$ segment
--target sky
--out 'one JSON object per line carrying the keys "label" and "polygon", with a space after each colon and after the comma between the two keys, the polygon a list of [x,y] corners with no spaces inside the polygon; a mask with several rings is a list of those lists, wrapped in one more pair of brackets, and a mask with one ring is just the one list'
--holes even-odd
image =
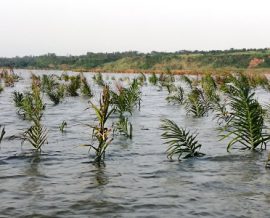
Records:
{"label": "sky", "polygon": [[0,57],[7,57],[53,53],[60,55],[78,55],[92,52],[141,51],[139,52],[161,51],[196,50],[208,50],[238,48],[261,48],[270,47],[270,0],[264,0],[145,0],[0,0]]}

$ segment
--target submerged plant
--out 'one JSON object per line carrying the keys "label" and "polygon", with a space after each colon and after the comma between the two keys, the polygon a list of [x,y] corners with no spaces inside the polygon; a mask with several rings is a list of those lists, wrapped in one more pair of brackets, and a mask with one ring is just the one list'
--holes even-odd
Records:
{"label": "submerged plant", "polygon": [[193,83],[191,79],[187,76],[185,75],[181,75],[180,80],[181,78],[181,82],[182,80],[186,85],[187,83],[187,85],[191,90],[193,88],[193,84],[191,83]]}
{"label": "submerged plant", "polygon": [[105,153],[108,146],[114,138],[110,138],[110,135],[111,131],[106,125],[106,123],[111,114],[113,113],[114,109],[110,109],[110,93],[109,86],[105,85],[103,89],[102,95],[99,102],[99,106],[96,105],[90,101],[91,106],[94,110],[95,111],[98,122],[98,124],[94,126],[91,126],[93,130],[93,134],[92,135],[93,139],[98,141],[98,143],[96,146],[92,144],[88,145],[84,145],[96,150],[95,151],[96,156],[94,162],[101,163],[99,162],[104,161],[105,157]]}
{"label": "submerged plant", "polygon": [[183,154],[184,156],[185,154],[184,158],[195,157],[199,157],[205,155],[199,151],[201,147],[201,146],[196,139],[197,135],[194,135],[185,129],[178,127],[178,125],[174,122],[168,119],[164,119],[160,121],[162,122],[161,126],[161,130],[163,130],[164,131],[161,136],[165,140],[164,144],[168,145],[167,153],[167,157],[171,159],[172,159],[174,155],[178,155],[178,159],[179,161]]}
{"label": "submerged plant", "polygon": [[144,73],[141,72],[139,76],[138,75],[137,80],[140,84],[141,85],[143,85],[147,80],[147,79]]}
{"label": "submerged plant", "polygon": [[48,75],[44,74],[43,76],[42,74],[41,84],[41,88],[43,92],[51,92],[58,84],[55,79],[54,76],[55,75]]}
{"label": "submerged plant", "polygon": [[20,108],[21,107],[22,107],[23,100],[24,98],[24,94],[19,92],[20,91],[14,91],[13,94],[13,100],[15,104],[15,106]]}
{"label": "submerged plant", "polygon": [[[15,74],[12,68],[8,69],[10,70],[6,69],[2,69],[2,72],[0,74],[0,79],[3,79],[4,82],[6,87],[13,87],[15,82],[17,82],[19,80],[19,76]],[[1,91],[1,86],[0,89]]]}
{"label": "submerged plant", "polygon": [[84,96],[93,97],[92,91],[88,83],[86,78],[82,75],[81,78],[82,76],[81,83],[81,92]]}
{"label": "submerged plant", "polygon": [[98,85],[100,86],[104,86],[105,84],[105,82],[104,82],[102,74],[99,72],[99,73],[94,75],[93,77],[93,81]]}
{"label": "submerged plant", "polygon": [[149,83],[153,85],[157,85],[158,81],[158,78],[155,73],[152,73],[150,77],[148,79]]}
{"label": "submerged plant", "polygon": [[226,130],[227,129],[227,125],[230,121],[232,117],[232,115],[228,110],[226,107],[226,102],[224,103],[217,102],[213,108],[212,108],[215,113],[215,115],[214,117],[217,121],[220,126],[223,125],[224,125],[224,128],[222,129]]}
{"label": "submerged plant", "polygon": [[64,98],[65,92],[65,85],[63,84],[57,84],[57,86],[52,89],[47,91],[47,94],[49,98],[55,105],[59,104],[62,99]]}
{"label": "submerged plant", "polygon": [[111,91],[112,105],[114,106],[115,112],[117,112],[120,116],[121,117],[126,112],[132,114],[133,109],[137,106],[138,106],[140,110],[141,94],[140,87],[137,81],[137,79],[134,79],[132,83],[129,87],[125,88],[123,86],[119,85],[118,84],[117,90],[118,88],[117,92],[115,92]]}
{"label": "submerged plant", "polygon": [[249,81],[249,83],[251,87],[255,88],[259,86],[260,86],[265,89],[269,91],[270,87],[269,82],[267,78],[264,74],[260,74],[256,73],[257,74],[248,74],[246,75]]}
{"label": "submerged plant", "polygon": [[230,137],[233,137],[228,144],[227,148],[228,152],[232,146],[237,143],[247,149],[255,150],[259,145],[261,149],[266,149],[266,143],[270,140],[270,136],[265,130],[263,114],[264,114],[262,107],[259,103],[255,98],[255,92],[251,88],[247,77],[243,75],[239,75],[238,77],[234,78],[233,82],[230,86],[231,93],[228,93],[230,101],[231,113],[231,119],[227,123],[227,131],[222,139]]}
{"label": "submerged plant", "polygon": [[177,87],[176,91],[172,92],[167,98],[166,96],[166,100],[170,103],[182,105],[184,102],[184,89],[181,87]]}
{"label": "submerged plant", "polygon": [[116,131],[117,131],[121,134],[131,139],[132,137],[133,126],[132,125],[129,121],[127,117],[120,117],[117,123],[116,124]]}
{"label": "submerged plant", "polygon": [[34,88],[32,92],[30,93],[26,93],[24,96],[20,106],[20,110],[21,110],[25,118],[31,120],[31,121],[36,120],[40,120],[42,115],[42,112],[45,108],[45,103],[44,105],[40,95],[40,91],[39,88]]}
{"label": "submerged plant", "polygon": [[5,131],[5,127],[2,128],[1,124],[0,127],[0,131],[1,129],[0,138],[0,145],[6,132]]}
{"label": "submerged plant", "polygon": [[66,90],[69,95],[74,97],[77,96],[78,96],[78,92],[77,91],[80,87],[80,76],[73,76],[69,77],[70,79],[70,81],[68,85],[66,86]]}
{"label": "submerged plant", "polygon": [[44,126],[39,123],[41,122],[35,122],[33,126],[31,126],[28,130],[23,133],[23,139],[22,143],[25,143],[23,142],[27,141],[37,150],[41,150],[42,145],[43,145],[46,143],[47,139],[47,130]]}
{"label": "submerged plant", "polygon": [[32,123],[32,126],[25,131],[22,135],[22,144],[26,141],[30,143],[35,149],[40,151],[43,144],[45,144],[47,140],[47,129],[42,125],[41,120],[45,106],[44,105],[42,99],[40,95],[40,88],[37,86],[33,86],[32,89],[32,93],[28,93],[23,99],[21,107],[22,111],[23,110],[25,117],[29,119]]}
{"label": "submerged plant", "polygon": [[186,106],[185,107],[187,111],[187,114],[191,114],[195,117],[202,117],[206,115],[209,109],[210,108],[208,103],[205,99],[203,92],[199,89],[198,88],[194,88],[188,95],[186,100],[185,102]]}
{"label": "submerged plant", "polygon": [[67,128],[67,122],[65,121],[63,121],[59,127],[59,128],[62,133],[66,130],[64,130],[65,128],[66,126]]}
{"label": "submerged plant", "polygon": [[209,103],[213,105],[220,101],[218,94],[217,93],[217,85],[213,77],[209,74],[206,75],[201,78],[201,82],[202,88],[205,94],[206,98],[206,99]]}

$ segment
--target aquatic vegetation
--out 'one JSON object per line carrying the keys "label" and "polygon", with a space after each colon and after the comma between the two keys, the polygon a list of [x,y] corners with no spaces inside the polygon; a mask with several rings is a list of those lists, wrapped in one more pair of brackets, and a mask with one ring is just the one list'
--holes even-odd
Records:
{"label": "aquatic vegetation", "polygon": [[193,87],[193,83],[191,79],[187,76],[185,75],[181,75],[180,80],[183,81],[191,90]]}
{"label": "aquatic vegetation", "polygon": [[157,85],[158,81],[158,78],[155,73],[152,73],[150,77],[148,79],[149,83],[153,85]]}
{"label": "aquatic vegetation", "polygon": [[42,91],[46,93],[50,100],[56,105],[60,103],[61,99],[65,98],[64,97],[65,91],[65,86],[64,84],[60,84],[57,80],[60,79],[55,75],[43,75],[42,78],[41,83],[41,87]]}
{"label": "aquatic vegetation", "polygon": [[23,133],[22,138],[22,144],[26,141],[30,143],[36,150],[41,150],[41,148],[47,141],[47,129],[38,122],[37,122],[26,131]]}
{"label": "aquatic vegetation", "polygon": [[176,86],[174,85],[175,79],[173,75],[169,73],[170,74],[166,74],[162,73],[161,75],[160,73],[159,80],[159,84],[162,89],[162,87],[166,87],[166,88],[168,92],[169,93],[170,93],[176,90]]}
{"label": "aquatic vegetation", "polygon": [[213,109],[213,110],[215,114],[214,118],[215,118],[220,126],[223,126],[223,129],[226,130],[227,126],[227,125],[230,121],[232,117],[232,115],[228,110],[226,107],[226,102],[223,103],[217,102],[212,109]]}
{"label": "aquatic vegetation", "polygon": [[41,119],[43,115],[43,111],[45,107],[42,100],[40,93],[40,88],[37,86],[33,86],[32,89],[32,93],[29,93],[25,95],[22,102],[21,109],[23,110],[25,117],[29,119],[32,123],[31,127],[26,130],[22,135],[22,144],[26,141],[30,143],[35,149],[40,151],[42,146],[47,142],[47,130],[41,123]]}
{"label": "aquatic vegetation", "polygon": [[21,107],[22,107],[23,100],[24,98],[24,94],[18,91],[14,91],[13,94],[13,101],[15,104],[15,106],[20,108]]}
{"label": "aquatic vegetation", "polygon": [[0,145],[6,132],[5,131],[5,127],[3,127],[0,125],[1,134],[0,135]]}
{"label": "aquatic vegetation", "polygon": [[82,75],[81,78],[82,76],[81,81],[81,92],[84,96],[93,97],[93,94],[89,84],[88,83],[86,78]]}
{"label": "aquatic vegetation", "polygon": [[39,88],[35,88],[31,93],[26,93],[24,96],[22,102],[21,100],[20,110],[26,119],[33,120],[40,120],[41,116],[42,116],[42,112],[45,108],[45,103],[44,105],[40,95],[40,90]]}
{"label": "aquatic vegetation", "polygon": [[53,75],[46,75],[46,74],[42,76],[41,83],[41,88],[43,92],[50,92],[60,83],[55,82],[57,81],[55,80]]}
{"label": "aquatic vegetation", "polygon": [[166,96],[166,100],[170,103],[182,105],[184,102],[184,89],[181,87],[177,87],[176,91],[172,92],[167,98]]}
{"label": "aquatic vegetation", "polygon": [[230,100],[229,104],[231,108],[231,119],[228,120],[227,124],[227,133],[223,135],[222,139],[230,137],[233,137],[228,144],[227,149],[229,151],[231,147],[237,143],[245,149],[255,150],[259,145],[261,149],[266,149],[266,142],[270,140],[270,135],[266,131],[265,124],[264,126],[263,110],[260,104],[255,98],[255,92],[251,88],[247,77],[243,75],[239,75],[233,79],[233,84],[229,84],[231,92],[228,95]]}
{"label": "aquatic vegetation", "polygon": [[115,126],[116,131],[117,131],[121,134],[131,139],[132,137],[133,126],[132,125],[129,121],[127,117],[122,117],[124,116],[120,117],[116,124],[116,128]]}
{"label": "aquatic vegetation", "polygon": [[187,95],[187,99],[185,101],[185,108],[187,112],[187,114],[191,114],[195,117],[202,117],[206,115],[209,110],[210,106],[208,102],[205,99],[205,97],[203,91],[197,88],[195,88]]}
{"label": "aquatic vegetation", "polygon": [[132,129],[133,131],[132,125],[125,116],[125,112],[126,113],[132,114],[132,112],[136,106],[138,106],[140,110],[141,94],[140,87],[137,79],[133,79],[133,80],[130,86],[126,88],[119,84],[117,84],[117,91],[115,92],[111,91],[111,103],[113,106],[115,114],[116,112],[119,116],[119,120],[116,124],[115,129],[121,134],[126,136],[130,138],[132,137]]}
{"label": "aquatic vegetation", "polygon": [[251,87],[255,88],[259,86],[267,90],[270,90],[270,87],[269,82],[265,75],[263,74],[255,73],[257,74],[251,74],[251,73],[246,75],[248,79],[249,83]]}
{"label": "aquatic vegetation", "polygon": [[63,121],[59,127],[60,131],[63,133],[64,132],[66,127],[67,127],[67,122],[65,121]]}
{"label": "aquatic vegetation", "polygon": [[61,97],[57,92],[53,91],[49,91],[48,93],[47,91],[47,94],[50,100],[56,105],[60,103]]}
{"label": "aquatic vegetation", "polygon": [[209,74],[208,74],[204,76],[203,76],[201,80],[201,85],[205,95],[208,102],[212,104],[212,103],[214,104],[220,101],[219,97],[217,93],[217,85],[213,77]]}
{"label": "aquatic vegetation", "polygon": [[140,72],[140,74],[137,78],[137,81],[141,84],[139,85],[143,85],[147,80],[147,79],[144,73]]}
{"label": "aquatic vegetation", "polygon": [[49,98],[55,105],[59,104],[64,97],[65,95],[65,86],[64,84],[60,84],[58,83],[50,89],[47,90],[46,93]]}
{"label": "aquatic vegetation", "polygon": [[110,90],[108,85],[104,85],[102,95],[99,101],[99,106],[96,105],[90,101],[91,106],[94,110],[95,111],[98,122],[98,124],[94,126],[90,126],[93,130],[93,135],[92,133],[93,140],[97,140],[98,142],[99,143],[95,146],[94,144],[84,145],[90,147],[90,149],[94,149],[95,151],[96,156],[94,162],[100,163],[100,162],[104,161],[105,157],[105,153],[107,148],[113,139],[114,138],[110,138],[111,130],[106,125],[106,123],[109,118],[114,111],[114,109],[110,109],[110,102],[111,104],[110,95]]}
{"label": "aquatic vegetation", "polygon": [[70,80],[68,79],[70,79],[68,74],[65,72],[63,72],[60,77],[60,80],[64,80],[66,82]]}
{"label": "aquatic vegetation", "polygon": [[202,145],[198,143],[196,139],[197,135],[192,134],[188,131],[185,129],[178,127],[178,126],[175,122],[168,119],[164,119],[160,121],[162,122],[160,129],[164,131],[161,136],[165,140],[164,144],[168,145],[167,153],[167,157],[171,159],[174,157],[172,156],[178,155],[178,159],[179,161],[183,154],[184,156],[185,154],[184,158],[197,157],[203,156],[204,154],[200,152],[199,151]]}
{"label": "aquatic vegetation", "polygon": [[104,82],[102,74],[100,72],[96,74],[92,77],[92,78],[94,82],[98,85],[103,87],[105,84],[105,82]]}
{"label": "aquatic vegetation", "polygon": [[80,87],[80,76],[73,76],[69,77],[70,79],[70,81],[68,85],[67,83],[66,89],[67,93],[71,96],[76,97],[74,96],[78,96],[78,92],[77,91]]}
{"label": "aquatic vegetation", "polygon": [[8,69],[10,70],[4,69],[2,69],[2,72],[0,74],[0,79],[3,79],[4,83],[6,87],[13,87],[14,85],[14,83],[19,81],[19,76],[15,74],[12,68]]}
{"label": "aquatic vegetation", "polygon": [[41,86],[41,80],[40,76],[38,76],[33,73],[31,73],[32,87],[31,85],[32,89],[33,90],[38,87],[39,89],[43,88]]}
{"label": "aquatic vegetation", "polygon": [[112,98],[111,102],[114,107],[116,113],[119,113],[120,117],[126,112],[132,114],[133,109],[137,106],[140,108],[141,96],[140,86],[139,85],[137,79],[134,79],[132,83],[129,87],[125,88],[123,86],[119,85],[117,88],[117,92],[115,92],[111,91],[111,98]]}

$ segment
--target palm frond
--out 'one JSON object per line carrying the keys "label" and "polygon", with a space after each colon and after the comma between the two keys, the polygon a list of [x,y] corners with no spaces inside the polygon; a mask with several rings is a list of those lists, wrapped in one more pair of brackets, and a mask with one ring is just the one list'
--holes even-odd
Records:
{"label": "palm frond", "polygon": [[35,126],[31,126],[27,131],[25,131],[22,137],[23,141],[21,142],[23,143],[26,141],[30,143],[36,150],[41,150],[42,145],[43,145],[46,143],[47,139],[47,130],[44,126],[40,125],[33,125]]}
{"label": "palm frond", "polygon": [[255,150],[259,145],[262,149],[266,149],[266,143],[270,140],[270,136],[267,132],[264,123],[264,117],[263,119],[264,112],[260,104],[255,98],[255,92],[251,88],[248,81],[247,77],[243,75],[239,75],[239,76],[235,78],[230,86],[231,93],[228,94],[230,100],[229,104],[232,112],[231,119],[227,123],[228,128],[227,129],[228,133],[224,135],[222,139],[224,138],[233,137],[228,144],[227,149],[228,151],[235,144],[241,145],[248,149]]}
{"label": "palm frond", "polygon": [[166,100],[170,103],[182,105],[184,102],[184,89],[181,87],[177,87],[176,91],[172,92],[167,98],[166,96]]}
{"label": "palm frond", "polygon": [[207,102],[202,91],[203,90],[197,89],[199,88],[194,88],[188,95],[186,100],[185,101],[185,108],[187,112],[187,114],[191,114],[195,117],[202,117],[206,115],[210,108],[209,102]]}
{"label": "palm frond", "polygon": [[178,159],[180,159],[181,158],[183,154],[185,154],[184,158],[192,157],[196,157],[204,155],[204,154],[198,151],[201,147],[201,146],[196,139],[197,135],[193,135],[188,131],[186,129],[180,128],[178,126],[175,122],[168,119],[164,119],[160,121],[162,122],[161,126],[161,130],[163,130],[164,131],[161,136],[165,140],[164,144],[168,145],[167,153],[167,157],[171,159],[174,155],[178,155]]}

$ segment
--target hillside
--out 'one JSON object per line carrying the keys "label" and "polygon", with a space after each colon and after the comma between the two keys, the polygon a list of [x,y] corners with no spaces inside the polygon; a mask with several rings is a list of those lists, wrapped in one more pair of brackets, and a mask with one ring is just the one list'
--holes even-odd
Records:
{"label": "hillside", "polygon": [[0,58],[0,67],[8,67],[34,69],[55,69],[68,70],[87,71],[116,72],[149,72],[153,71],[158,72],[164,72],[170,70],[174,72],[181,71],[198,71],[226,69],[234,69],[238,70],[253,69],[261,69],[266,70],[270,69],[270,49],[242,49],[238,50],[230,49],[232,50],[218,51],[182,51],[171,53],[160,52],[142,53],[131,51],[132,52],[100,53],[87,53],[86,55],[76,56],[57,56],[54,54],[50,54],[39,56],[31,56],[8,58]]}

